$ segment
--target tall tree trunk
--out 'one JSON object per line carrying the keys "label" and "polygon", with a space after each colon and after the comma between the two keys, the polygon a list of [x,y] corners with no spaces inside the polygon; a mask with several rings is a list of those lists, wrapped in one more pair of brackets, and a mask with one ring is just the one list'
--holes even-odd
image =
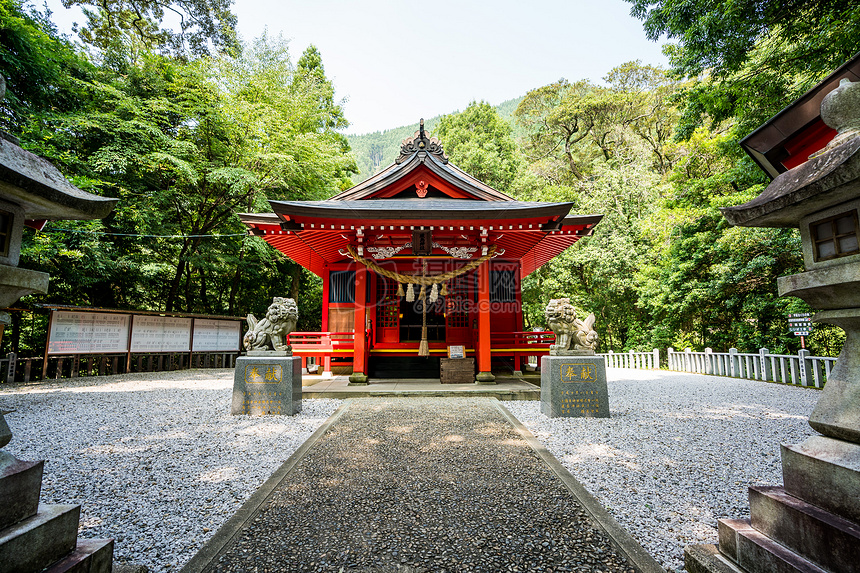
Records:
{"label": "tall tree trunk", "polygon": [[168,312],[173,311],[176,304],[176,300],[183,275],[185,271],[186,263],[185,257],[191,244],[190,240],[186,239],[178,256],[178,261],[175,274],[171,282],[165,304],[165,310]]}
{"label": "tall tree trunk", "polygon": [[291,274],[291,278],[290,299],[298,300],[299,289],[300,285],[301,275],[301,268],[297,263],[293,267]]}
{"label": "tall tree trunk", "polygon": [[209,300],[207,288],[206,273],[205,269],[200,269],[200,298],[201,310],[204,312],[212,313],[211,304]]}
{"label": "tall tree trunk", "polygon": [[185,296],[185,312],[192,312],[194,296],[192,288],[192,278],[193,270],[190,264],[186,266]]}
{"label": "tall tree trunk", "polygon": [[236,309],[236,299],[241,281],[242,271],[242,265],[245,252],[245,242],[243,237],[238,260],[232,282],[229,299],[229,309],[228,313],[231,315],[235,315]]}
{"label": "tall tree trunk", "polygon": [[21,316],[21,313],[14,312],[16,313],[11,313],[12,320],[11,341],[10,351],[15,353],[17,355],[20,351]]}

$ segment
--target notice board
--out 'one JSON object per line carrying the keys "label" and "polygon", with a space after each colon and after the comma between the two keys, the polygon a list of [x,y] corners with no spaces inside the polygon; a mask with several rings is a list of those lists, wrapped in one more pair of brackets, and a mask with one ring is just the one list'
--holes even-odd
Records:
{"label": "notice board", "polygon": [[192,319],[171,317],[138,315],[133,318],[131,345],[131,352],[186,352],[190,351]]}
{"label": "notice board", "polygon": [[240,322],[238,321],[207,319],[194,319],[193,352],[231,352],[239,350]]}
{"label": "notice board", "polygon": [[78,354],[127,352],[130,322],[130,315],[123,314],[62,311],[55,311],[51,324],[49,334],[48,354]]}

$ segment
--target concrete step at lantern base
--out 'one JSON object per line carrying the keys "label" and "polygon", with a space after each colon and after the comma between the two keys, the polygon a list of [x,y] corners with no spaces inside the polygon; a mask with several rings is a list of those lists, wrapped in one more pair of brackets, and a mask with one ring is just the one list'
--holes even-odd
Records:
{"label": "concrete step at lantern base", "polygon": [[708,544],[692,545],[685,547],[684,552],[685,562],[685,566],[687,573],[746,573],[725,556],[721,554],[719,549],[716,545]]}
{"label": "concrete step at lantern base", "polygon": [[40,505],[37,514],[0,531],[0,573],[17,573],[41,570],[57,561],[75,548],[77,539],[80,505]]}
{"label": "concrete step at lantern base", "polygon": [[860,445],[823,436],[812,436],[799,445],[783,445],[781,450],[785,491],[795,497],[856,523],[860,523]]}
{"label": "concrete step at lantern base", "polygon": [[850,571],[860,567],[860,526],[788,494],[783,487],[749,487],[749,493],[752,527],[769,538],[785,546],[810,561],[830,571]]}
{"label": "concrete step at lantern base", "polygon": [[32,462],[19,460],[6,452],[0,452],[0,509],[0,531],[16,523],[37,514],[44,461]]}
{"label": "concrete step at lantern base", "polygon": [[720,551],[748,573],[829,573],[827,571],[766,536],[753,528],[748,520],[719,520]]}
{"label": "concrete step at lantern base", "polygon": [[76,549],[46,569],[41,573],[110,573],[112,569],[113,551],[114,543],[112,539],[87,539],[78,541]]}

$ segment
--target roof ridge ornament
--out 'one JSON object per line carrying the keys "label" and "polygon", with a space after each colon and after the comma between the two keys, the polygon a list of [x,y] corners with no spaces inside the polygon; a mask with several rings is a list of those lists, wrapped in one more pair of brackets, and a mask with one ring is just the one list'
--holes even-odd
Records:
{"label": "roof ridge ornament", "polygon": [[821,150],[809,156],[809,160],[815,158],[855,137],[860,136],[860,82],[852,82],[847,78],[842,78],[838,86],[822,99],[820,117],[827,126],[837,130],[837,135]]}
{"label": "roof ridge ornament", "polygon": [[403,140],[399,157],[395,161],[396,164],[400,164],[416,153],[423,151],[436,156],[441,160],[443,164],[448,164],[448,158],[445,154],[440,141],[435,137],[427,137],[424,127],[424,119],[420,118],[419,129],[412,137]]}

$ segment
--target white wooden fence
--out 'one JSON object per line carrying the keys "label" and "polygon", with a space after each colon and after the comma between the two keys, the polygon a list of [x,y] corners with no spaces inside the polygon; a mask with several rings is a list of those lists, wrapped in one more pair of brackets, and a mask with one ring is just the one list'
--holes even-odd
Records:
{"label": "white wooden fence", "polygon": [[758,353],[741,353],[733,348],[724,353],[714,352],[709,348],[702,352],[694,352],[688,348],[681,352],[668,348],[668,369],[679,371],[776,382],[822,388],[836,363],[836,358],[810,356],[809,350],[800,350],[797,355],[770,354],[767,348],[761,348]]}
{"label": "white wooden fence", "polygon": [[[723,353],[706,348],[704,352],[694,352],[689,348],[680,352],[668,347],[666,368],[670,370],[695,373],[784,383],[810,387],[822,388],[829,377],[836,363],[836,358],[810,356],[809,350],[801,350],[795,355],[770,354],[767,348],[760,349],[758,353],[740,353],[735,348]],[[661,368],[661,352],[657,349],[646,352],[637,352],[633,351],[617,353],[611,352],[598,354],[606,358],[607,366],[612,368],[655,369]]]}
{"label": "white wooden fence", "polygon": [[649,369],[660,369],[660,353],[657,348],[649,352],[636,352],[632,350],[628,352],[617,353],[611,352],[598,354],[606,358],[607,367],[618,368]]}

